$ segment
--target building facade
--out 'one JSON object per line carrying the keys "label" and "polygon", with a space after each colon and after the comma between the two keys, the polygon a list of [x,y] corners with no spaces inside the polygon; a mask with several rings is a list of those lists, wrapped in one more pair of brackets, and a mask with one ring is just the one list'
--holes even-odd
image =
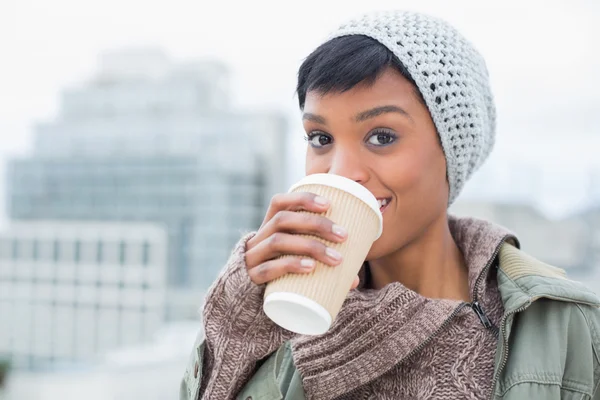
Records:
{"label": "building facade", "polygon": [[164,321],[167,280],[167,237],[163,227],[147,224],[40,222],[14,223],[0,235],[0,355],[9,358],[16,369],[42,369],[87,362],[116,348],[148,341]]}
{"label": "building facade", "polygon": [[210,61],[177,64],[172,62],[161,51],[150,49],[109,52],[100,57],[99,72],[85,85],[63,91],[59,115],[55,120],[38,125],[35,130],[33,154],[29,157],[12,160],[7,167],[8,215],[11,220],[28,221],[36,220],[150,222],[163,225],[167,231],[168,249],[169,319],[196,317],[201,296],[216,276],[242,232],[258,228],[272,194],[283,190],[285,175],[285,120],[281,115],[269,112],[238,112],[231,109],[228,70],[222,64]]}
{"label": "building facade", "polygon": [[37,371],[14,371],[7,382],[6,393],[2,400],[82,400],[130,400],[134,399],[155,400],[176,399],[183,373],[198,332],[202,329],[200,322],[185,321],[167,325],[157,332],[152,342],[108,352],[96,365],[73,370]]}
{"label": "building facade", "polygon": [[[600,270],[600,259],[596,255],[599,247],[595,232],[600,232],[600,221],[593,209],[561,219],[555,220],[546,217],[532,205],[519,202],[496,202],[459,200],[451,207],[450,212],[455,215],[466,217],[473,217],[490,221],[505,227],[514,232],[519,239],[522,249],[533,256],[545,262],[567,270],[568,274],[577,279],[590,276]],[[600,289],[600,277],[594,284],[594,288]]]}
{"label": "building facade", "polygon": [[65,221],[124,221],[137,222],[150,221],[163,225],[167,231],[169,242],[169,283],[176,289],[204,289],[213,279],[243,231],[258,226],[263,216],[263,196],[266,191],[262,174],[251,166],[237,172],[215,169],[212,154],[203,157],[96,158],[88,159],[69,158],[51,159],[33,159],[13,161],[9,168],[11,193],[10,214],[14,220],[41,220],[49,218]]}

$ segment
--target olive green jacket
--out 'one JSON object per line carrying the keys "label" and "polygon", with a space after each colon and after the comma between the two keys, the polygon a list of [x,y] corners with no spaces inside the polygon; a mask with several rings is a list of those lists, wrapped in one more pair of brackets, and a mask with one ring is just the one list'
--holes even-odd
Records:
{"label": "olive green jacket", "polygon": [[[527,399],[555,399],[600,400],[600,301],[596,295],[580,283],[567,279],[564,271],[536,260],[509,244],[504,244],[499,252],[498,275],[498,284],[505,311],[500,324],[499,338],[495,360],[495,368],[490,399],[520,400]],[[237,399],[270,400],[299,400],[305,398],[301,378],[294,366],[290,347],[287,343],[265,361],[239,394]],[[197,341],[181,386],[180,400],[198,400],[204,347],[204,341],[201,335]]]}

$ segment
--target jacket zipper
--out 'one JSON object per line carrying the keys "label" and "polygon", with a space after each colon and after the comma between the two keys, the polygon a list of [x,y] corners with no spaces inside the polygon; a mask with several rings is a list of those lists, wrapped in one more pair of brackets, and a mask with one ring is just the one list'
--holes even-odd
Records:
{"label": "jacket zipper", "polygon": [[492,332],[497,340],[499,336],[499,329],[488,317],[483,309],[479,303],[475,301],[476,302],[470,303],[470,304],[475,313],[484,327]]}
{"label": "jacket zipper", "polygon": [[[487,276],[488,271],[495,260],[502,246],[510,235],[506,235],[502,239],[500,243],[496,248],[492,256],[476,280],[474,287],[473,299],[472,303],[462,302],[444,322],[428,337],[418,347],[414,349],[406,356],[396,364],[396,366],[403,363],[403,362],[419,352],[430,343],[430,341],[448,325],[460,311],[466,307],[471,307],[479,318],[485,328],[491,330],[494,334],[496,338],[498,338],[499,330],[488,318],[478,301],[478,289],[483,277]],[[365,385],[362,385],[336,398],[337,399],[350,398],[346,396],[351,395],[361,389]],[[494,391],[495,381],[492,384],[492,394]],[[508,357],[506,354],[506,360]]]}
{"label": "jacket zipper", "polygon": [[508,341],[506,337],[506,321],[508,317],[515,314],[523,311],[528,308],[532,301],[528,301],[527,303],[520,307],[516,309],[511,311],[502,317],[500,324],[501,328],[503,344],[503,348],[501,361],[496,373],[495,373],[492,381],[491,390],[489,398],[491,400],[493,400],[495,391],[495,387],[499,379],[499,377],[505,366],[508,360]]}
{"label": "jacket zipper", "polygon": [[488,274],[490,268],[496,259],[503,245],[510,236],[511,235],[505,235],[501,240],[499,245],[495,248],[494,252],[486,265],[482,271],[477,278],[474,286],[473,295],[473,300],[470,304],[471,307],[480,320],[483,326],[487,329],[491,331],[498,340],[499,334],[499,328],[495,326],[485,313],[478,300],[478,289],[481,282]]}

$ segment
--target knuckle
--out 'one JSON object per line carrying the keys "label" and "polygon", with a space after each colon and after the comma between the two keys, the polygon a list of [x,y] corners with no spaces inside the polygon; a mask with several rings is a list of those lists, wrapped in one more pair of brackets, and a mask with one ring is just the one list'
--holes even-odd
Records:
{"label": "knuckle", "polygon": [[285,273],[290,273],[297,272],[301,267],[300,261],[303,258],[296,256],[293,257],[288,257],[285,261],[285,262],[282,266],[282,274]]}
{"label": "knuckle", "polygon": [[280,207],[282,203],[282,199],[283,195],[279,193],[275,194],[274,194],[271,199],[271,205],[276,208],[278,208]]}
{"label": "knuckle", "polygon": [[300,259],[295,257],[293,258],[290,257],[286,262],[283,268],[286,273],[293,272],[299,269],[300,267]]}
{"label": "knuckle", "polygon": [[280,225],[281,221],[281,211],[280,211],[276,213],[275,214],[272,218],[270,222],[276,226]]}
{"label": "knuckle", "polygon": [[267,264],[264,263],[256,267],[256,274],[260,281],[266,281],[267,279],[269,270]]}
{"label": "knuckle", "polygon": [[331,229],[332,222],[328,219],[323,217],[319,217],[315,218],[317,219],[316,223],[317,227],[320,231],[330,231]]}
{"label": "knuckle", "polygon": [[290,217],[288,212],[283,211],[279,211],[274,217],[274,224],[277,226],[282,226],[288,223]]}
{"label": "knuckle", "polygon": [[258,267],[253,267],[255,268],[249,268],[247,271],[250,278],[252,282],[253,282],[256,284],[260,284],[260,281],[258,277],[256,272]]}
{"label": "knuckle", "polygon": [[244,262],[246,266],[246,269],[249,270],[252,268],[251,263],[251,262],[248,256],[248,252],[246,252],[244,256]]}
{"label": "knuckle", "polygon": [[279,232],[276,232],[272,234],[269,239],[268,244],[271,248],[276,248],[280,246],[282,241],[283,241],[283,234]]}
{"label": "knuckle", "polygon": [[256,257],[255,258],[256,249],[252,248],[254,249],[246,249],[246,251],[244,254],[244,262],[246,263],[246,267],[251,268],[252,268],[253,264],[253,262]]}
{"label": "knuckle", "polygon": [[325,246],[321,243],[315,240],[310,240],[308,244],[307,245],[307,249],[310,255],[316,256],[320,255],[324,253],[324,248]]}

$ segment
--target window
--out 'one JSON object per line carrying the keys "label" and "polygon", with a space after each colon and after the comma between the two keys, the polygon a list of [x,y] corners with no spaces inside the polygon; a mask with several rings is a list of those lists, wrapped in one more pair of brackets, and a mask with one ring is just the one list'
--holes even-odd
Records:
{"label": "window", "polygon": [[121,241],[119,245],[119,259],[120,265],[124,265],[126,260],[126,254],[127,246],[125,242],[123,241]]}
{"label": "window", "polygon": [[8,259],[10,256],[10,244],[9,240],[5,239],[0,239],[0,259]]}
{"label": "window", "polygon": [[19,242],[17,239],[13,239],[12,242],[12,248],[11,255],[13,260],[17,260],[19,256]]}
{"label": "window", "polygon": [[103,251],[104,253],[103,247],[103,243],[102,241],[98,241],[97,243],[96,252],[96,260],[98,264],[102,264],[103,260]]}
{"label": "window", "polygon": [[53,258],[54,262],[58,262],[60,258],[60,243],[58,239],[55,239],[53,245]]}
{"label": "window", "polygon": [[32,258],[35,262],[36,261],[39,259],[39,243],[37,239],[34,239],[32,243]]}
{"label": "window", "polygon": [[79,264],[81,259],[81,243],[78,239],[74,244],[74,260],[75,264]]}
{"label": "window", "polygon": [[148,241],[144,241],[142,247],[142,265],[146,266],[149,265],[150,261],[149,259],[150,257],[150,245]]}

